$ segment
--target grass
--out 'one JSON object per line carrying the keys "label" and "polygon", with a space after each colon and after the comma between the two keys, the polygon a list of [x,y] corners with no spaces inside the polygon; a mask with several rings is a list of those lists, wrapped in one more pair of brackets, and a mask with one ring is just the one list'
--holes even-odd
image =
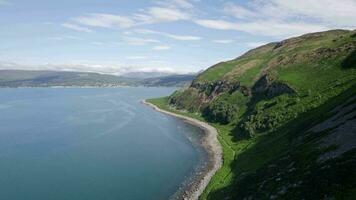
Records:
{"label": "grass", "polygon": [[[294,162],[298,171],[292,174],[282,176],[285,180],[284,184],[296,184],[300,180],[307,180],[311,182],[304,174],[312,169],[314,174],[318,174],[317,167],[312,167],[316,164],[316,159],[322,152],[315,148],[315,142],[318,137],[310,138],[305,130],[310,126],[311,122],[321,121],[329,116],[324,114],[329,112],[335,106],[340,104],[356,94],[356,88],[354,87],[324,103],[323,105],[305,113],[296,119],[270,134],[259,135],[253,138],[237,140],[234,131],[234,127],[232,124],[226,125],[211,123],[218,131],[218,137],[223,149],[223,166],[214,176],[205,190],[200,199],[235,199],[241,199],[244,194],[257,193],[257,191],[247,187],[256,186],[268,179],[288,169],[289,164]],[[168,97],[153,99],[147,100],[160,108],[174,113],[205,121],[201,115],[174,109],[168,103]],[[259,195],[264,194],[272,195],[281,187],[281,183],[270,183],[268,191],[259,191]],[[293,138],[305,135],[307,142],[300,144],[295,144]],[[265,171],[272,165],[277,165],[279,169],[272,172]],[[242,189],[236,190],[238,188],[244,188],[249,191],[241,192],[242,195],[237,195]],[[335,172],[332,173],[344,176],[345,171]],[[334,164],[345,162],[343,157]],[[250,181],[247,177],[254,177],[255,182],[248,182]],[[346,191],[343,195],[350,194],[353,190],[351,189]],[[348,159],[354,159],[356,154],[351,154]],[[342,190],[335,188],[335,193],[340,193]],[[260,198],[268,198],[268,196],[260,196]],[[303,190],[310,190],[304,186]],[[289,158],[283,161],[283,157]],[[269,174],[268,178],[264,174]],[[348,182],[348,186],[353,185]],[[313,195],[318,195],[313,192]],[[329,163],[324,165],[331,165]]]}
{"label": "grass", "polygon": [[[266,158],[268,158],[271,156],[259,156],[260,159],[257,159],[252,162],[249,161],[252,159],[244,159],[247,157],[253,158],[255,154],[272,154],[277,149],[281,147],[274,145],[274,148],[267,151],[260,149],[248,154],[241,154],[254,147],[257,142],[263,140],[263,137],[259,138],[249,139],[243,140],[236,142],[232,133],[234,128],[233,126],[216,124],[217,123],[209,123],[217,129],[219,134],[218,139],[222,147],[223,151],[223,164],[222,168],[218,171],[212,179],[202,195],[201,195],[200,199],[208,199],[209,195],[230,185],[234,180],[236,173],[240,174],[244,172],[253,170],[257,169],[260,164],[266,162]],[[146,100],[149,102],[157,106],[162,109],[178,114],[194,118],[206,122],[202,116],[188,112],[184,112],[173,108],[168,104],[168,97],[164,97],[162,98],[152,99]],[[237,166],[235,162],[237,160],[241,160]],[[281,145],[283,143],[278,143]]]}
{"label": "grass", "polygon": [[[240,81],[241,85],[251,89],[263,72],[275,76],[275,81],[293,88],[294,93],[284,93],[273,96],[252,93],[252,96],[244,96],[242,91],[228,92],[223,92],[207,102],[206,93],[200,92],[199,88],[189,88],[164,98],[148,100],[162,109],[208,122],[218,130],[219,134],[218,138],[223,148],[224,164],[212,179],[200,199],[268,199],[272,198],[283,199],[320,199],[325,197],[342,197],[355,194],[356,183],[349,181],[350,177],[356,179],[356,173],[342,170],[356,166],[356,150],[327,162],[318,163],[317,159],[320,155],[337,147],[333,146],[323,149],[318,146],[323,137],[329,134],[330,130],[312,134],[308,131],[312,126],[323,121],[332,115],[330,111],[356,95],[356,75],[355,50],[350,52],[348,46],[354,47],[355,39],[350,32],[340,31],[331,31],[292,39],[285,44],[275,49],[270,45],[252,51],[246,55],[234,60],[216,65],[204,72],[195,80],[208,85],[217,80],[229,80],[234,79]],[[227,124],[219,124],[214,117],[214,113],[224,114],[225,110],[230,116],[232,109],[234,116]],[[208,109],[209,113],[201,112],[205,105]],[[253,66],[243,65],[250,62],[257,63]],[[337,177],[345,177],[345,182]],[[247,67],[239,71],[240,66]],[[320,186],[314,186],[320,181]],[[215,107],[211,105],[223,105]]]}

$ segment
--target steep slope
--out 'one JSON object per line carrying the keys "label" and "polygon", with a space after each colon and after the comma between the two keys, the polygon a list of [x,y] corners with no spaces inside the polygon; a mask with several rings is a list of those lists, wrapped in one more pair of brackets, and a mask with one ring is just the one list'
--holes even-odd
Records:
{"label": "steep slope", "polygon": [[213,124],[219,131],[219,139],[224,149],[224,166],[214,177],[200,199],[334,199],[345,199],[356,195],[356,132],[355,128],[356,104],[356,31],[333,30],[331,31],[308,34],[275,43],[271,43],[252,50],[233,60],[220,63],[199,74],[189,88],[177,91],[168,98],[151,101],[162,107],[203,119]]}

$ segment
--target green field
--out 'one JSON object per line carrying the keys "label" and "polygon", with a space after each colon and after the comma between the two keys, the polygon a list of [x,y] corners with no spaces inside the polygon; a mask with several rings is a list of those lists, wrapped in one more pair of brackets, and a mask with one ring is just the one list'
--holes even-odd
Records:
{"label": "green field", "polygon": [[[356,123],[355,119],[356,89],[356,31],[349,31],[337,30],[306,35],[277,43],[272,43],[253,50],[234,60],[215,65],[198,76],[189,88],[177,91],[169,97],[148,100],[160,108],[206,121],[216,127],[219,133],[219,140],[223,148],[224,165],[213,178],[200,199],[339,199],[348,199],[356,195],[356,153],[354,141],[346,136],[354,131],[352,124]],[[238,80],[236,87],[230,86]],[[339,140],[332,140],[333,136]],[[324,127],[316,130],[318,126]]]}

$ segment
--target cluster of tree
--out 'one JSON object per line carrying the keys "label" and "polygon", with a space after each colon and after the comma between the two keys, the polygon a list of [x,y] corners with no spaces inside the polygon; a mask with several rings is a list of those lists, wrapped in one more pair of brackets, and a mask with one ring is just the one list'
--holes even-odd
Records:
{"label": "cluster of tree", "polygon": [[202,113],[203,115],[203,117],[212,122],[217,122],[223,124],[227,124],[231,122],[235,117],[238,110],[238,107],[235,105],[225,101],[215,101],[208,106],[204,108]]}

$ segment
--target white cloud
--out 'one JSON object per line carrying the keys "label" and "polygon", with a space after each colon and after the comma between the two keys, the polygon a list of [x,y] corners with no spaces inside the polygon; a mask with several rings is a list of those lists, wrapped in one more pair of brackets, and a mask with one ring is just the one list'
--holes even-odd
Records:
{"label": "white cloud", "polygon": [[155,23],[170,22],[182,20],[186,20],[190,19],[191,16],[187,13],[182,11],[182,10],[176,8],[160,7],[151,7],[139,13],[135,14],[135,19],[137,20],[139,24],[150,24]]}
{"label": "white cloud", "polygon": [[[145,9],[141,9],[137,12],[135,12],[131,15],[119,15],[104,13],[92,13],[82,16],[76,17],[71,19],[71,21],[82,26],[88,26],[106,28],[117,28],[124,29],[147,24],[162,23],[167,22],[171,22],[183,20],[188,20],[191,18],[191,14],[189,12],[182,9],[191,4],[187,1],[181,0],[170,0],[165,3],[164,6],[157,6],[149,7]],[[79,25],[71,24],[71,27]],[[168,2],[174,2],[174,3],[168,4]]]}
{"label": "white cloud", "polygon": [[322,25],[305,23],[301,22],[285,23],[277,21],[263,21],[243,22],[241,23],[237,22],[235,23],[222,20],[196,20],[195,23],[202,26],[209,28],[221,30],[233,30],[247,32],[251,34],[257,35],[274,36],[294,36],[310,32],[322,31],[328,29],[328,27]]}
{"label": "white cloud", "polygon": [[123,37],[122,39],[126,44],[140,46],[140,45],[144,45],[152,43],[160,43],[160,41],[158,40],[146,38],[130,37]]}
{"label": "white cloud", "polygon": [[194,41],[201,40],[201,37],[196,36],[182,35],[177,35],[165,33],[163,33],[161,34],[172,39],[184,41]]}
{"label": "white cloud", "polygon": [[266,44],[269,42],[248,42],[246,43],[245,43],[247,47],[251,48],[255,48]]}
{"label": "white cloud", "polygon": [[62,26],[66,28],[74,30],[74,31],[85,32],[89,33],[93,31],[92,30],[88,28],[80,26],[75,24],[63,23]]}
{"label": "white cloud", "polygon": [[213,43],[226,44],[234,43],[236,41],[232,40],[225,40],[221,39],[223,40],[212,40]]}
{"label": "white cloud", "polygon": [[172,0],[172,4],[173,3],[180,7],[185,8],[192,8],[194,7],[192,3],[186,0]]}
{"label": "white cloud", "polygon": [[204,19],[202,20],[196,20],[194,21],[195,23],[204,27],[209,28],[221,30],[237,30],[237,25],[231,22],[226,21],[222,20],[208,20]]}
{"label": "white cloud", "polygon": [[275,10],[281,11],[282,9],[291,14],[289,15],[293,17],[296,16],[304,16],[312,19],[319,20],[325,23],[330,24],[337,26],[356,27],[356,0],[301,0],[296,1],[274,0],[270,0],[274,6]]}
{"label": "white cloud", "polygon": [[170,50],[172,48],[170,46],[162,45],[158,45],[160,46],[155,46],[151,49],[158,51]]}
{"label": "white cloud", "polygon": [[111,28],[127,28],[131,27],[135,25],[134,21],[128,17],[117,15],[98,13],[100,14],[90,14],[85,16],[74,18],[73,20],[78,23],[84,25],[96,27]]}
{"label": "white cloud", "polygon": [[224,6],[223,11],[226,15],[234,17],[236,20],[206,19],[200,19],[193,21],[197,24],[209,28],[220,30],[233,30],[246,32],[257,35],[276,36],[281,36],[286,37],[299,35],[311,32],[322,31],[335,28],[344,28],[353,29],[356,25],[356,0],[300,0],[296,1],[276,0],[254,0],[243,5],[236,3],[226,3]]}
{"label": "white cloud", "polygon": [[138,29],[134,30],[134,32],[142,34],[155,34],[167,37],[175,40],[186,41],[194,41],[201,40],[202,38],[198,36],[184,35],[179,35],[173,34],[162,32],[156,31],[145,29]]}
{"label": "white cloud", "polygon": [[182,8],[189,9],[193,8],[194,6],[192,2],[188,0],[166,0],[162,1],[157,1],[156,4],[161,6],[170,7],[178,7]]}
{"label": "white cloud", "polygon": [[230,3],[226,3],[228,4],[225,4],[224,9],[223,9],[225,13],[233,16],[239,19],[253,18],[258,16],[258,14],[257,13],[250,10],[244,7]]}

